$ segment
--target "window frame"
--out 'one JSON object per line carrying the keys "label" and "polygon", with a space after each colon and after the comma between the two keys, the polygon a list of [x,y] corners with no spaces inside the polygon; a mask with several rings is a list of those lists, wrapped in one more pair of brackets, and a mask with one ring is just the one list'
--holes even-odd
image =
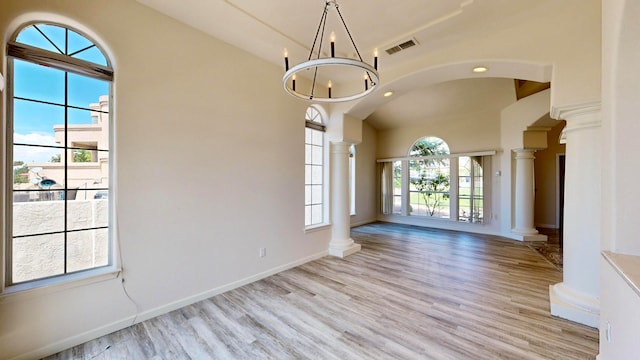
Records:
{"label": "window frame", "polygon": [[[7,43],[7,72],[5,94],[6,121],[3,139],[5,147],[6,172],[3,177],[5,200],[3,207],[4,228],[5,238],[0,259],[0,296],[13,295],[31,290],[50,291],[50,285],[68,284],[80,282],[95,281],[117,276],[120,264],[116,256],[116,242],[114,230],[115,219],[114,172],[114,133],[115,125],[113,107],[114,71],[108,53],[95,38],[70,25],[47,21],[30,21],[19,26]],[[62,233],[66,234],[76,231],[96,231],[100,229],[106,229],[107,264],[89,267],[78,270],[70,270],[65,267],[62,274],[43,276],[22,281],[13,282],[12,276],[13,266],[13,247],[14,237],[13,230],[14,202],[13,196],[14,190],[14,136],[15,68],[15,60],[23,61],[31,64],[55,69],[65,73],[65,80],[71,74],[107,82],[108,92],[108,148],[100,150],[108,153],[108,189],[110,196],[107,209],[108,215],[107,225],[83,229],[68,229],[66,221]],[[85,38],[91,46],[67,55],[60,54],[41,48],[18,42],[18,36],[30,26],[47,25],[65,29],[65,43],[68,43],[69,30]],[[72,57],[74,55],[90,48],[95,47],[104,58],[107,66]],[[61,152],[73,151],[73,146],[66,141],[69,128],[64,126],[65,142],[59,148]],[[74,107],[67,102],[63,104],[52,104],[63,108],[65,113]],[[64,188],[60,191],[67,194],[71,189],[65,174]],[[69,214],[65,205],[65,214],[61,215],[65,220]],[[65,169],[72,160],[66,159]],[[64,91],[67,95],[69,90],[65,84]],[[27,100],[38,102],[37,98]]]}
{"label": "window frame", "polygon": [[[390,201],[394,203],[399,200],[399,206],[394,205],[391,211],[380,205],[379,215],[389,221],[412,218],[421,221],[451,222],[462,224],[467,224],[471,226],[488,224],[490,220],[487,214],[491,214],[491,158],[498,153],[494,150],[460,153],[455,153],[443,155],[419,156],[412,156],[411,152],[415,144],[426,137],[421,137],[412,145],[407,153],[410,156],[379,159],[375,162],[382,164],[378,167],[380,176],[379,180],[381,184],[379,196],[381,204]],[[436,159],[449,159],[450,174],[449,199],[450,214],[449,218],[444,218],[416,215],[412,215],[409,208],[410,168],[410,161],[431,160]],[[483,215],[480,221],[469,222],[461,220],[459,214],[459,198],[460,188],[458,183],[459,161],[461,157],[481,158],[482,175],[477,177],[482,180],[482,211]],[[393,183],[401,182],[400,187],[395,186],[392,192],[382,184],[386,182],[384,169],[386,163],[390,163],[394,173]],[[399,195],[396,190],[400,190]],[[395,176],[397,172],[399,177]],[[386,200],[388,196],[392,197]]]}
{"label": "window frame", "polygon": [[[320,107],[314,105],[310,105],[305,112],[305,198],[304,202],[305,212],[304,226],[307,231],[328,225],[328,213],[327,209],[328,189],[328,173],[327,169],[328,163],[328,151],[325,120],[326,116]],[[317,166],[317,164],[311,164],[307,162],[308,153],[307,152],[307,146],[319,146],[308,143],[306,134],[308,130],[322,133],[322,147],[321,151],[322,157],[322,165],[321,163],[322,172],[321,177],[322,181],[320,193],[321,193],[321,203],[308,204],[307,191],[307,186],[319,186],[312,183],[307,184],[307,178],[312,176],[307,174],[307,166]],[[307,223],[307,208],[314,205],[320,205],[321,209],[322,219],[320,222],[313,222],[313,214],[311,214],[311,221]],[[310,112],[316,115],[311,117]]]}
{"label": "window frame", "polygon": [[[451,171],[454,162],[449,158],[450,152],[448,144],[443,139],[433,136],[424,136],[415,141],[408,152],[408,157],[417,159],[408,161],[409,170],[408,189],[408,214],[412,216],[446,220],[452,218],[451,180],[452,176]],[[433,204],[429,205],[429,203],[423,196],[424,190],[419,190],[412,180],[411,173],[414,166],[417,166],[421,177],[424,182],[426,174],[435,174],[442,175],[443,171],[447,173],[448,182],[447,189],[443,190],[435,189],[425,191],[434,196],[434,199],[440,197],[440,200],[434,200]],[[423,142],[428,142],[431,141],[439,141],[438,151],[435,155],[423,156],[419,155],[418,145]],[[424,215],[419,211],[412,211],[412,205],[420,205],[424,202],[426,209]],[[448,200],[448,206],[437,205],[439,201],[446,200]],[[412,202],[412,194],[416,194],[418,198],[418,202]],[[443,211],[449,216],[442,216]],[[412,187],[417,188],[412,191]]]}

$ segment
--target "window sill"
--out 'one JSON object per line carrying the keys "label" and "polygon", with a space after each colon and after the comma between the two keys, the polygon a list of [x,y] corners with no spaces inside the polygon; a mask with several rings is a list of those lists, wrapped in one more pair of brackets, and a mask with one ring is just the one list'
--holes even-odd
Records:
{"label": "window sill", "polygon": [[99,268],[80,272],[64,276],[54,278],[38,280],[14,285],[4,288],[0,294],[0,303],[27,299],[41,296],[73,288],[109,280],[115,279],[119,276],[121,269],[113,266],[107,266]]}
{"label": "window sill", "polygon": [[304,232],[306,233],[310,233],[320,231],[327,229],[331,227],[331,224],[327,223],[322,223],[324,224],[320,224],[309,226],[304,228]]}

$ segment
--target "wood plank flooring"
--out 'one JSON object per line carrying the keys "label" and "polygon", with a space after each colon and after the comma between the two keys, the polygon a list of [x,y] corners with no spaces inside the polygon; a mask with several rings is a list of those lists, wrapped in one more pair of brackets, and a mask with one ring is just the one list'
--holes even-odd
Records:
{"label": "wood plank flooring", "polygon": [[548,286],[561,281],[562,274],[539,254],[524,244],[495,237],[382,223],[376,223],[352,229],[352,238],[363,246],[361,251],[344,259],[328,257],[317,260],[64,351],[46,359],[452,359],[594,359],[598,351],[598,331],[594,329],[549,316]]}

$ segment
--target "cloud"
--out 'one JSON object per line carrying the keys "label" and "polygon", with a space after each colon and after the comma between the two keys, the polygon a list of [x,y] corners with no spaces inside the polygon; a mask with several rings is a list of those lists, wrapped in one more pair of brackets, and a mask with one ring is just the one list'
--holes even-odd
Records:
{"label": "cloud", "polygon": [[[24,161],[25,163],[38,162],[49,162],[52,156],[60,154],[61,150],[43,147],[31,146],[14,146],[14,152],[13,157],[14,161]],[[17,143],[44,145],[58,145],[53,136],[40,134],[37,133],[23,134],[14,133],[14,142]]]}

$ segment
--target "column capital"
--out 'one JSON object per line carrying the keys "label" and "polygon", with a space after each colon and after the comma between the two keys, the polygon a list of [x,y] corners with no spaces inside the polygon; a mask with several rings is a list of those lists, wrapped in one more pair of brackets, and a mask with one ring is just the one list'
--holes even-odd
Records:
{"label": "column capital", "polygon": [[534,153],[538,150],[537,149],[533,149],[522,148],[518,149],[513,149],[513,150],[516,154],[516,159],[531,159],[531,160],[535,159]]}
{"label": "column capital", "polygon": [[601,101],[594,101],[575,105],[562,106],[558,107],[553,107],[551,111],[551,117],[560,120],[566,120],[567,124],[564,130],[565,133],[577,130],[596,127],[601,127]]}
{"label": "column capital", "polygon": [[349,142],[339,141],[330,141],[330,149],[331,153],[341,154],[342,153],[348,153],[350,152],[350,148],[353,144]]}

